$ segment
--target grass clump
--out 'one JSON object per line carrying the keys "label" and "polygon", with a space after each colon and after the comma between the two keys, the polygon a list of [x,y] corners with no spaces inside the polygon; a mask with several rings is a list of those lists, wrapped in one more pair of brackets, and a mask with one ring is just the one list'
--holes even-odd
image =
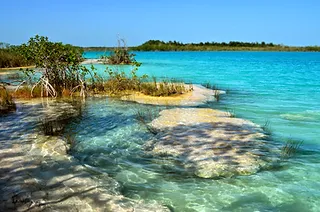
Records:
{"label": "grass clump", "polygon": [[206,83],[201,84],[202,86],[208,89],[210,89],[214,91],[214,94],[213,94],[217,102],[219,102],[221,99],[221,92],[220,92],[218,87],[215,85],[209,82],[204,82]]}
{"label": "grass clump", "polygon": [[304,141],[298,140],[288,139],[283,147],[282,146],[281,153],[281,158],[283,159],[287,159],[292,157],[296,154],[303,142]]}
{"label": "grass clump", "polygon": [[16,91],[12,93],[12,96],[16,98],[23,98],[27,99],[35,97],[48,97],[47,93],[39,86],[33,87],[26,85],[19,87]]}
{"label": "grass clump", "polygon": [[153,77],[151,82],[147,82],[141,83],[141,85],[139,89],[140,92],[146,95],[155,96],[170,96],[179,95],[189,91],[190,90],[192,90],[187,88],[186,87],[183,82],[180,82],[175,80],[171,80],[165,79],[159,82],[157,82],[157,78]]}
{"label": "grass clump", "polygon": [[209,82],[204,82],[206,83],[201,84],[202,86],[208,89],[214,90],[218,90],[217,86]]}
{"label": "grass clump", "polygon": [[267,119],[262,127],[261,127],[263,130],[267,135],[271,135],[272,133],[270,125],[270,121],[268,120]]}
{"label": "grass clump", "polygon": [[183,82],[176,80],[172,80],[164,79],[158,82],[154,76],[151,80],[147,75],[138,76],[137,73],[138,67],[141,65],[138,63],[134,63],[134,68],[129,75],[122,71],[115,71],[109,68],[107,68],[108,77],[105,79],[96,74],[95,74],[93,82],[89,86],[89,90],[91,90],[95,93],[106,93],[111,96],[121,96],[129,94],[135,92],[139,92],[146,95],[155,96],[159,97],[162,96],[170,96],[179,95],[188,92],[192,90],[192,86],[186,86]]}
{"label": "grass clump", "polygon": [[135,112],[135,117],[138,122],[145,127],[151,133],[155,135],[159,132],[159,130],[151,126],[149,123],[150,122],[154,119],[158,117],[159,114],[159,110],[155,109],[149,109],[145,110],[139,109]]}
{"label": "grass clump", "polygon": [[214,96],[217,102],[219,102],[221,98],[220,99],[221,95],[221,92],[218,90],[214,90]]}

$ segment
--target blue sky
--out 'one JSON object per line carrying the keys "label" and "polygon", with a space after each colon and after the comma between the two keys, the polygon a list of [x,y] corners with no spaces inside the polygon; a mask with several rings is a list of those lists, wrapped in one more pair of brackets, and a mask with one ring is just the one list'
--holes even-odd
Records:
{"label": "blue sky", "polygon": [[0,9],[0,41],[15,44],[21,44],[36,34],[48,36],[50,40],[63,42],[83,46],[115,46],[118,34],[126,39],[129,45],[138,45],[150,39],[175,40],[182,42],[193,42],[210,41],[227,42],[231,40],[242,41],[263,41],[289,45],[320,45],[320,0],[270,0],[266,1],[260,0],[222,0],[218,1],[212,0],[163,0],[159,1],[147,0],[111,0],[26,0],[1,0]]}

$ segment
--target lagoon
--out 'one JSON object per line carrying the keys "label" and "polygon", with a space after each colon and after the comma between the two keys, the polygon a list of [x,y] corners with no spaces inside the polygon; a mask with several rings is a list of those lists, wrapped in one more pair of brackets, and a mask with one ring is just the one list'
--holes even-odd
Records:
{"label": "lagoon", "polygon": [[[143,153],[143,144],[153,137],[136,121],[134,116],[137,109],[147,110],[155,106],[126,102],[103,97],[88,99],[82,109],[82,115],[68,123],[66,132],[74,132],[76,143],[70,154],[82,164],[98,173],[107,174],[119,183],[118,189],[121,194],[134,200],[155,201],[167,206],[173,211],[317,211],[320,207],[320,172],[320,136],[320,53],[280,52],[137,52],[136,60],[143,63],[138,72],[150,76],[174,78],[197,84],[209,82],[228,92],[219,102],[208,102],[197,107],[231,111],[239,117],[263,126],[267,121],[272,132],[270,143],[281,146],[289,139],[303,140],[303,144],[297,155],[285,162],[276,169],[262,171],[252,175],[218,179],[203,179],[188,175],[184,172],[172,171],[172,163],[168,160],[149,157]],[[41,106],[22,106],[17,113],[1,117],[1,127],[18,120],[20,116],[33,115]],[[28,131],[33,125],[23,125],[19,128],[12,128],[9,132],[1,128],[1,133],[7,137],[0,142],[2,146],[11,139],[17,142],[21,134],[22,129]],[[88,58],[97,58],[104,52],[87,52],[83,55]],[[98,72],[103,73],[105,65],[96,65]],[[99,183],[104,184],[104,179],[98,177]],[[118,68],[128,70],[129,66]],[[163,110],[166,106],[157,108]]]}

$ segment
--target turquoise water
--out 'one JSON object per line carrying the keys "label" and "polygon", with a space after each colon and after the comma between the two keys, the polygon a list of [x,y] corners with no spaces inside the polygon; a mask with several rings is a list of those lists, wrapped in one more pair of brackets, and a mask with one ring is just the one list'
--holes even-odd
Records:
{"label": "turquoise water", "polygon": [[[211,82],[221,88],[230,91],[218,102],[209,102],[200,106],[223,110],[234,111],[237,117],[247,119],[262,125],[269,121],[272,134],[270,142],[280,146],[289,138],[302,140],[303,144],[296,156],[284,162],[277,169],[259,172],[253,175],[215,180],[197,178],[182,170],[178,170],[172,162],[163,158],[156,158],[146,154],[143,149],[143,144],[152,138],[151,134],[136,121],[135,116],[136,110],[161,110],[166,108],[120,101],[108,98],[88,98],[83,106],[81,115],[68,124],[66,134],[70,133],[75,135],[76,143],[71,152],[74,157],[97,173],[106,173],[120,183],[122,193],[126,196],[137,200],[156,201],[168,206],[174,211],[305,211],[320,211],[320,101],[320,53],[252,52],[137,52],[137,60],[143,63],[139,70],[140,75],[147,74],[151,76],[176,78],[195,83]],[[14,127],[21,118],[19,110],[0,119],[0,124],[13,119],[11,130],[2,130],[0,134],[5,136],[3,143],[13,136],[17,140],[24,131],[34,127],[33,125]],[[23,107],[23,112],[34,119],[38,105],[31,109]],[[101,52],[89,52],[84,55],[89,58],[98,58]],[[103,75],[104,65],[95,65],[99,73]],[[129,72],[129,66],[115,67]]]}
{"label": "turquoise water", "polygon": [[[245,118],[262,125],[269,121],[272,134],[272,141],[280,145],[288,139],[303,140],[303,145],[296,156],[283,164],[280,169],[260,172],[254,175],[217,180],[206,180],[193,177],[182,171],[172,171],[170,161],[150,157],[143,152],[142,145],[152,137],[143,127],[138,124],[134,117],[135,112],[138,108],[147,109],[153,108],[152,106],[121,102],[104,98],[89,100],[84,108],[82,117],[68,127],[77,133],[77,143],[72,154],[81,161],[96,170],[107,173],[118,181],[122,186],[122,193],[131,198],[151,201],[155,200],[169,206],[175,211],[319,211],[320,205],[320,100],[320,53],[255,52],[137,52],[137,61],[144,63],[139,70],[139,74],[147,74],[151,76],[176,78],[195,83],[211,82],[219,87],[231,91],[218,102],[210,102],[200,106],[223,110],[234,111],[237,117]],[[89,58],[97,58],[101,53],[91,52],[84,55]],[[98,72],[103,73],[105,66],[97,65]],[[131,67],[118,67],[120,69],[127,70]]]}
{"label": "turquoise water", "polygon": [[[320,53],[282,52],[137,52],[136,60],[143,63],[138,73],[151,76],[175,78],[184,80],[187,82],[199,83],[210,82],[224,89],[229,89],[231,92],[222,102],[209,104],[206,106],[217,108],[225,109],[234,111],[238,117],[249,119],[259,124],[263,125],[266,121],[270,122],[270,127],[278,139],[287,137],[304,140],[305,144],[315,145],[313,147],[319,148],[320,120]],[[97,58],[103,53],[97,52],[87,52],[84,57],[91,58]],[[102,65],[98,65],[97,68],[101,73],[106,67]]]}

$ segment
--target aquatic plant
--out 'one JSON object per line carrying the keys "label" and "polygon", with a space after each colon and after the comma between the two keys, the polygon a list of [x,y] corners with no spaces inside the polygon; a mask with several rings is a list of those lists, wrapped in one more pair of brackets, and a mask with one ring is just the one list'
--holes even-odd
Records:
{"label": "aquatic plant", "polygon": [[270,125],[270,121],[268,120],[267,119],[262,127],[261,127],[263,130],[267,135],[271,135],[272,133]]}
{"label": "aquatic plant", "polygon": [[70,153],[75,146],[76,144],[75,133],[71,132],[68,132],[64,137],[68,146],[68,153]]}
{"label": "aquatic plant", "polygon": [[158,117],[159,113],[159,109],[150,109],[146,110],[138,109],[135,113],[135,117],[138,121],[141,124],[151,133],[155,135],[156,134],[160,131],[150,125],[149,122]]}
{"label": "aquatic plant", "polygon": [[0,113],[7,112],[11,111],[16,109],[16,106],[13,100],[11,95],[8,92],[5,87],[5,86],[0,84]]}
{"label": "aquatic plant", "polygon": [[233,110],[228,110],[227,112],[227,116],[229,116],[231,118],[235,118],[236,116],[235,111]]}
{"label": "aquatic plant", "polygon": [[217,86],[209,82],[204,82],[206,83],[202,83],[201,85],[208,89],[214,90],[218,90]]}
{"label": "aquatic plant", "polygon": [[210,89],[214,91],[214,96],[217,102],[219,102],[221,98],[219,97],[221,97],[221,93],[216,85],[210,83],[210,82],[206,82],[202,84],[201,85],[208,89]]}
{"label": "aquatic plant", "polygon": [[63,131],[65,124],[62,120],[52,119],[46,118],[44,118],[40,120],[40,128],[44,135],[58,135]]}
{"label": "aquatic plant", "polygon": [[281,158],[284,159],[290,158],[294,156],[296,154],[303,142],[304,141],[300,140],[288,139],[283,147],[282,146],[281,153]]}
{"label": "aquatic plant", "polygon": [[219,90],[214,90],[214,96],[217,102],[221,101],[220,100],[220,98],[221,94]]}

